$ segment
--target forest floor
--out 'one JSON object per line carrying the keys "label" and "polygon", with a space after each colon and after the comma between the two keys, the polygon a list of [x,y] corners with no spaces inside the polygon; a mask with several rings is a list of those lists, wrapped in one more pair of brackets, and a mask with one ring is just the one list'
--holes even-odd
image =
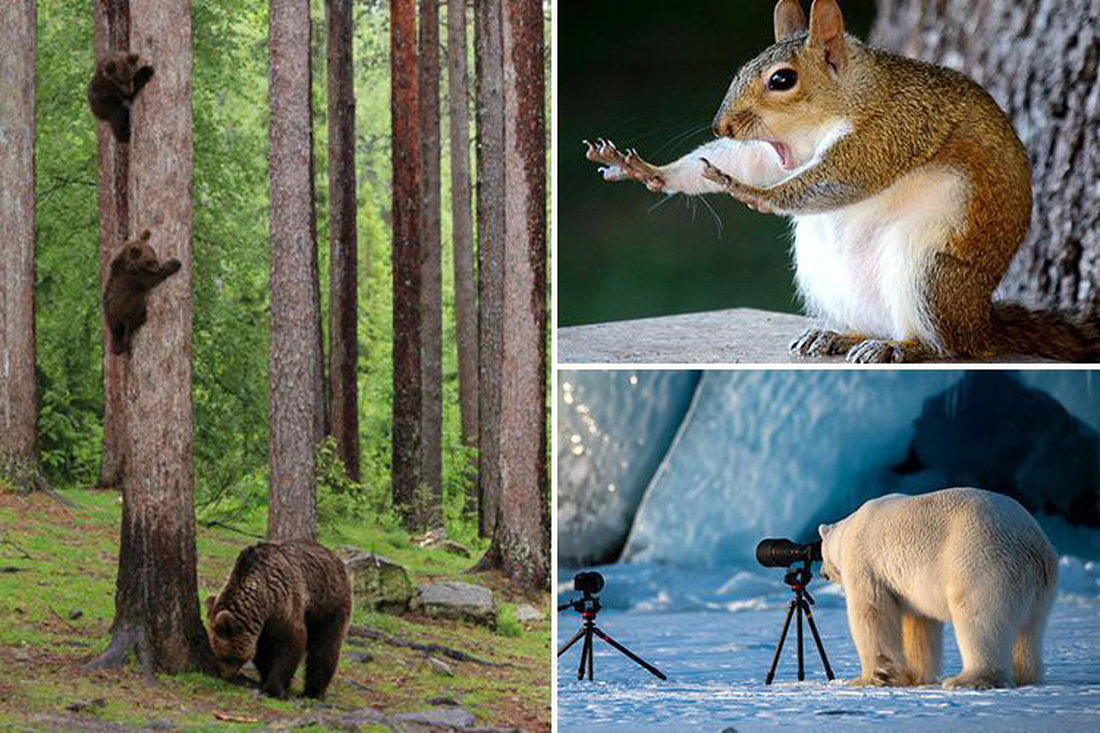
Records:
{"label": "forest floor", "polygon": [[[290,701],[272,700],[253,689],[196,673],[158,676],[156,682],[145,681],[135,662],[113,671],[86,671],[82,666],[106,647],[113,615],[121,500],[119,493],[70,490],[58,492],[73,503],[72,508],[41,494],[22,496],[0,491],[0,727],[99,728],[160,726],[252,728],[294,726],[318,722],[370,707],[385,716],[431,709],[446,700],[476,715],[476,725],[541,730],[550,729],[550,625],[547,593],[532,598],[511,595],[502,579],[489,573],[466,574],[473,560],[416,545],[406,533],[373,525],[370,521],[349,521],[322,531],[320,540],[330,547],[348,544],[385,556],[406,566],[414,583],[450,579],[492,586],[501,613],[496,631],[464,623],[429,619],[412,614],[392,616],[355,609],[352,622],[406,641],[439,644],[503,666],[487,666],[445,659],[455,675],[435,671],[424,652],[351,636],[344,644],[342,663],[323,703],[301,698],[301,670],[296,678]],[[240,550],[257,540],[227,528],[202,526],[198,526],[198,581],[201,598],[218,592]],[[515,622],[511,604],[524,602],[544,611],[543,620],[525,627]],[[234,523],[239,531],[263,535],[264,517]]]}

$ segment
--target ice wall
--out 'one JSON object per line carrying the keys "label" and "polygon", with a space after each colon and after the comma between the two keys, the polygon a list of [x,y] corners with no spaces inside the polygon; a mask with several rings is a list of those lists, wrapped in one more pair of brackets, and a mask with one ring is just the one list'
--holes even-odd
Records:
{"label": "ice wall", "polygon": [[615,561],[618,556],[646,486],[665,453],[688,408],[700,376],[697,371],[561,371],[559,377],[558,412],[558,556],[562,563],[574,565]]}
{"label": "ice wall", "polygon": [[875,475],[903,458],[925,400],[960,379],[960,371],[708,371],[703,375],[694,407],[639,508],[621,559],[701,567],[754,563],[753,554],[757,542],[765,536],[810,540],[818,523],[843,517],[872,495],[881,478]]}

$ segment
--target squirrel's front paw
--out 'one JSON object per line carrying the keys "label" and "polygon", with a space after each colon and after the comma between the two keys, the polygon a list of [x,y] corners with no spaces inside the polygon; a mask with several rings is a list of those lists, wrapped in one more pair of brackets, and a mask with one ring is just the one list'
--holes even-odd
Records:
{"label": "squirrel's front paw", "polygon": [[606,181],[615,182],[625,180],[633,180],[643,183],[650,191],[659,192],[664,190],[665,183],[656,168],[641,158],[635,149],[628,149],[624,155],[611,141],[599,139],[594,143],[583,141],[587,147],[586,158],[590,161],[603,164],[599,171]]}
{"label": "squirrel's front paw", "polygon": [[776,209],[733,178],[713,165],[706,157],[700,157],[703,167],[703,177],[708,180],[721,186],[732,196],[753,210],[766,214],[776,213]]}

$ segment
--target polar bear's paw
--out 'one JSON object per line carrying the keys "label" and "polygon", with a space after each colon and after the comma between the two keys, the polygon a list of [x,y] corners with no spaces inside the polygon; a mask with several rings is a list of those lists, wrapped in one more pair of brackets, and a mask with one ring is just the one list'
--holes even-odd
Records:
{"label": "polar bear's paw", "polygon": [[987,672],[981,673],[965,673],[945,679],[943,685],[945,689],[966,689],[983,690],[1009,687],[1008,681],[994,673]]}

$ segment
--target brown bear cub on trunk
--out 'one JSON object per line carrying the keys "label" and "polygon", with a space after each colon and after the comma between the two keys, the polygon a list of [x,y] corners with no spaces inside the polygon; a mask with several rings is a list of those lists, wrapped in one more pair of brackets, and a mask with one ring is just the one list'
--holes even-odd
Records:
{"label": "brown bear cub on trunk", "polygon": [[130,142],[130,109],[134,100],[143,87],[154,76],[154,68],[149,65],[139,66],[140,58],[139,54],[115,53],[99,61],[89,85],[87,95],[90,107],[95,116],[109,124],[117,141],[124,143]]}
{"label": "brown bear cub on trunk", "polygon": [[151,235],[149,230],[144,230],[138,239],[125,243],[111,263],[108,280],[103,297],[104,310],[112,341],[112,353],[121,354],[130,350],[134,333],[145,323],[147,316],[146,294],[181,268],[181,263],[174,258],[159,263],[155,250],[148,244]]}
{"label": "brown bear cub on trunk", "polygon": [[304,694],[309,697],[322,698],[336,670],[352,610],[351,586],[343,561],[326,548],[313,541],[297,540],[284,542],[262,542],[240,552],[233,570],[219,596],[206,599],[209,638],[220,676],[231,680],[248,660],[252,660],[258,670],[262,689],[271,696],[283,699],[288,697],[291,681],[304,653],[306,665]]}

